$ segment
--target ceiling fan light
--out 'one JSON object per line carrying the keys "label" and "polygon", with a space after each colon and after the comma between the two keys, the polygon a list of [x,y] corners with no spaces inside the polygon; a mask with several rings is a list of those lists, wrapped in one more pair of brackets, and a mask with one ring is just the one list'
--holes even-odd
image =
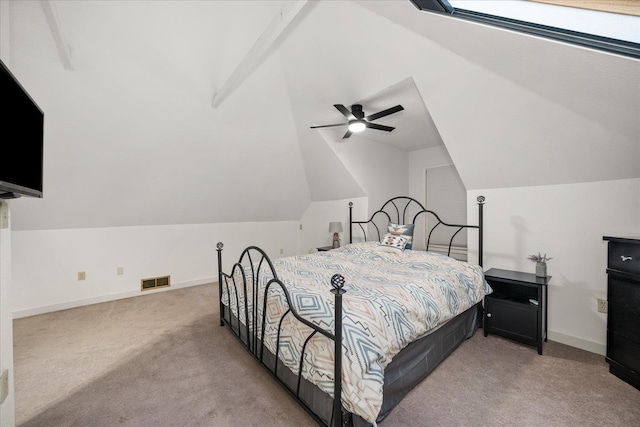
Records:
{"label": "ceiling fan light", "polygon": [[360,120],[354,120],[356,121],[351,121],[349,124],[349,131],[354,132],[352,133],[362,132],[366,127],[366,125],[364,121]]}

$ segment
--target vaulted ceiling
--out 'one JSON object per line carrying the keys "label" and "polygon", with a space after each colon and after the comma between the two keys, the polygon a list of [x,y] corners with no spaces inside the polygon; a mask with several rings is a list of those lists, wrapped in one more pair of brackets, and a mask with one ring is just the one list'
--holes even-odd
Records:
{"label": "vaulted ceiling", "polygon": [[[396,179],[400,188],[407,176],[384,168],[381,159],[392,159],[401,168],[413,151],[445,144],[467,189],[570,183],[640,177],[640,61],[418,11],[409,1],[344,1],[296,2],[300,10],[290,14],[292,1],[73,1],[43,2],[54,6],[61,43],[40,1],[10,1],[9,58],[2,57],[45,112],[45,197],[41,200],[23,198],[13,203],[14,229],[44,229],[163,224],[287,220],[298,220],[310,202],[371,195],[378,180]],[[361,103],[369,114],[401,103],[406,109],[379,121],[397,128],[392,133],[368,131],[343,141],[344,128],[310,129],[312,125],[342,122],[343,116],[331,105]],[[267,35],[275,38],[257,55],[251,56]],[[230,86],[216,108],[211,105],[215,95]],[[71,67],[66,70],[60,46],[67,48]],[[292,19],[277,30],[278,19]],[[226,82],[241,76],[232,86]]]}

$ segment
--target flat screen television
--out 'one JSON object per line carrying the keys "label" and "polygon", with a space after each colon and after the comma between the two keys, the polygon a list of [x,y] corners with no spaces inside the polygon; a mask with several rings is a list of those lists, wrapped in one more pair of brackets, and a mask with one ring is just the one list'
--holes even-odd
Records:
{"label": "flat screen television", "polygon": [[44,113],[38,106],[2,61],[0,61],[0,102],[2,106],[0,114],[0,199],[14,198],[22,196],[43,197],[43,139]]}

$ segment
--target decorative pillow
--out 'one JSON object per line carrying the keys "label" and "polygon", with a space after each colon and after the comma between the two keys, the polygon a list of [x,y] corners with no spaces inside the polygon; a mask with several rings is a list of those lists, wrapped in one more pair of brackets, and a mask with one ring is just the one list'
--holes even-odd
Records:
{"label": "decorative pillow", "polygon": [[399,235],[385,234],[381,241],[378,245],[381,250],[387,252],[398,253],[402,253],[406,247],[407,241],[407,237]]}
{"label": "decorative pillow", "polygon": [[388,225],[388,230],[386,231],[390,234],[398,236],[403,236],[407,239],[407,243],[405,249],[412,249],[412,239],[414,228],[414,224],[403,225],[395,224],[390,222]]}

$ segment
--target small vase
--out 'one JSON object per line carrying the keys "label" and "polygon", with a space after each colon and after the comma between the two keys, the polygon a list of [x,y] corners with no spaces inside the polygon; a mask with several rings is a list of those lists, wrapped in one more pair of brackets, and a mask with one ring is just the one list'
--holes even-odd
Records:
{"label": "small vase", "polygon": [[536,276],[539,277],[546,277],[547,275],[547,266],[545,262],[538,261],[537,263],[536,261]]}

